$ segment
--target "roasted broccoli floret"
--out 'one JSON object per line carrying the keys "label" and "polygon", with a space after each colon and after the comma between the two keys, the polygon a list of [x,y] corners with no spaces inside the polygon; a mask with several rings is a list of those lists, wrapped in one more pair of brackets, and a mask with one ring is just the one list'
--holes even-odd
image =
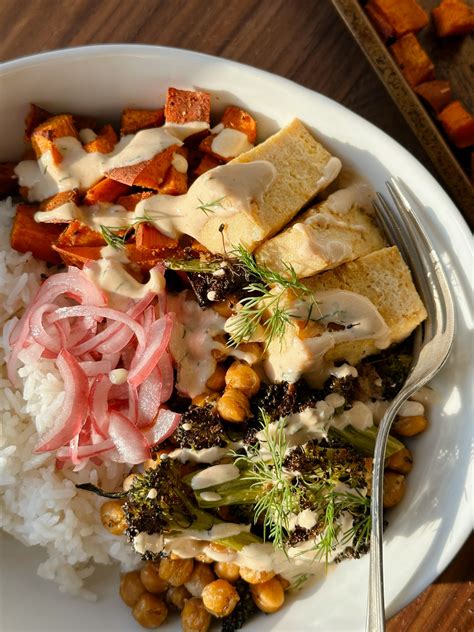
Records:
{"label": "roasted broccoli floret", "polygon": [[224,447],[229,441],[222,422],[212,405],[202,407],[191,405],[183,414],[178,428],[175,433],[174,437],[180,448],[187,448],[197,450],[214,447]]}
{"label": "roasted broccoli floret", "polygon": [[350,407],[355,398],[355,392],[357,384],[357,378],[351,376],[339,377],[332,376],[324,383],[324,394],[327,395],[333,393],[341,395],[345,400],[344,408],[346,409]]}
{"label": "roasted broccoli floret", "polygon": [[240,580],[234,585],[239,595],[240,599],[238,603],[230,615],[223,618],[221,628],[222,632],[233,632],[242,628],[251,617],[256,613],[257,609],[250,592],[250,586],[244,580]]}
{"label": "roasted broccoli floret", "polygon": [[197,299],[201,307],[205,307],[215,302],[221,302],[231,296],[236,303],[244,295],[244,288],[256,280],[255,276],[235,258],[223,259],[214,256],[213,261],[219,264],[216,271],[210,272],[188,272],[188,277]]}

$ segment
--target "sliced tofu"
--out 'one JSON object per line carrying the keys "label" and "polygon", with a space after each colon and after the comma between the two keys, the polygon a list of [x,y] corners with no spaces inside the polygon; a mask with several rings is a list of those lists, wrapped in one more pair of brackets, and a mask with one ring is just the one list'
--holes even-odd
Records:
{"label": "sliced tofu", "polygon": [[248,212],[240,212],[230,216],[224,222],[221,216],[210,217],[201,231],[198,240],[213,253],[221,253],[239,244],[252,251],[267,238],[275,234],[292,219],[300,210],[306,204],[335,180],[341,168],[340,160],[332,156],[311,134],[299,120],[295,119],[287,126],[262,143],[228,163],[250,163],[254,161],[269,161],[275,169],[275,177],[263,196],[260,203],[253,201]]}
{"label": "sliced tofu", "polygon": [[282,232],[265,242],[256,250],[255,255],[258,263],[283,274],[288,274],[288,265],[293,268],[298,278],[305,278],[325,270],[337,267],[343,263],[354,260],[384,247],[385,241],[370,215],[371,193],[370,187],[362,184],[355,184],[330,195],[325,201],[316,205],[299,216]]}
{"label": "sliced tofu", "polygon": [[[364,296],[370,300],[382,317],[390,330],[390,344],[397,343],[407,338],[419,324],[425,320],[427,313],[415,287],[408,267],[403,260],[397,246],[382,249],[331,270],[304,280],[305,284],[314,292],[335,289],[347,290]],[[371,340],[340,342],[325,355],[326,359],[345,359],[352,364],[357,364],[364,357],[379,352]]]}
{"label": "sliced tofu", "polygon": [[306,279],[304,283],[313,293],[314,304],[307,297],[302,301],[295,301],[291,294],[287,295],[293,312],[299,315],[287,329],[283,341],[273,340],[266,351],[265,370],[272,381],[296,381],[303,375],[312,386],[321,387],[337,360],[344,360],[355,366],[366,356],[377,353],[391,344],[405,340],[426,317],[426,312],[412,280],[410,272],[396,247],[382,249],[326,272]]}

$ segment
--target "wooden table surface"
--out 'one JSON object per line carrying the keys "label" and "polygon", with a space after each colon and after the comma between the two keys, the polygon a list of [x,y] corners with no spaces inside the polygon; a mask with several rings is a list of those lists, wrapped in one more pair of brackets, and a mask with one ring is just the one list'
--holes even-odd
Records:
{"label": "wooden table surface", "polygon": [[[0,0],[0,61],[53,49],[99,43],[145,43],[186,48],[232,59],[276,73],[324,94],[351,109],[384,130],[402,144],[433,172],[428,158],[334,10],[328,0]],[[474,594],[472,585],[474,561],[474,541],[472,537],[447,570],[412,603],[392,619],[388,625],[388,632],[466,632],[474,630]]]}

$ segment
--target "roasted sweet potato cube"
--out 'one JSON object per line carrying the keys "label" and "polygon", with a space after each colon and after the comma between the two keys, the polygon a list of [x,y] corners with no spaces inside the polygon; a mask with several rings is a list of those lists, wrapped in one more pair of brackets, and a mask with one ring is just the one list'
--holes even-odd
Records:
{"label": "roasted sweet potato cube", "polygon": [[218,159],[211,155],[206,154],[202,158],[198,166],[194,171],[194,175],[199,176],[207,171],[216,167],[222,164],[222,161]]}
{"label": "roasted sweet potato cube", "polygon": [[204,92],[180,90],[172,87],[168,88],[165,109],[165,118],[167,123],[173,123],[180,124],[197,121],[210,123],[210,95]]}
{"label": "roasted sweet potato cube", "polygon": [[398,38],[408,33],[415,33],[427,25],[429,21],[429,17],[427,13],[419,4],[416,0],[370,0],[365,9],[369,12],[375,13],[380,16],[393,28],[395,36]]}
{"label": "roasted sweet potato cube", "polygon": [[179,148],[178,145],[172,145],[150,160],[135,178],[133,182],[134,186],[139,186],[150,189],[159,190],[160,186],[163,182],[170,166],[172,162],[173,153]]}
{"label": "roasted sweet potato cube", "polygon": [[71,202],[78,204],[79,200],[79,192],[77,188],[72,190],[58,193],[44,200],[40,203],[39,210],[42,211],[49,211],[59,207],[66,203]]}
{"label": "roasted sweet potato cube", "polygon": [[151,191],[143,191],[128,195],[120,196],[116,201],[117,204],[124,207],[126,210],[131,212],[135,210],[136,205],[143,200],[155,194]]}
{"label": "roasted sweet potato cube", "polygon": [[125,245],[125,254],[129,261],[137,265],[140,270],[145,271],[149,270],[166,258],[176,254],[175,251],[164,249],[160,251],[156,251],[158,254],[153,254],[149,251],[139,251],[135,243],[129,243]]}
{"label": "roasted sweet potato cube", "polygon": [[63,230],[56,241],[56,245],[61,248],[68,247],[102,247],[106,245],[106,243],[101,233],[93,230],[88,226],[79,220],[74,220]]}
{"label": "roasted sweet potato cube", "polygon": [[34,215],[38,208],[34,205],[19,204],[17,208],[11,232],[11,244],[12,248],[22,253],[31,252],[37,258],[52,264],[57,264],[61,263],[61,259],[52,247],[52,243],[56,241],[64,228],[64,224],[39,223],[35,221]]}
{"label": "roasted sweet potato cube", "polygon": [[460,148],[465,148],[474,145],[474,117],[463,106],[460,101],[454,101],[445,108],[438,116],[439,119],[447,135],[456,146]]}
{"label": "roasted sweet potato cube", "polygon": [[26,141],[30,140],[32,132],[41,124],[53,116],[53,114],[46,110],[40,107],[35,104],[30,104],[30,108],[27,115],[25,119],[25,132],[24,137]]}
{"label": "roasted sweet potato cube", "polygon": [[444,109],[450,102],[452,98],[452,94],[451,87],[448,81],[438,80],[428,81],[417,86],[415,90],[430,106],[436,114],[437,113]]}
{"label": "roasted sweet potato cube", "polygon": [[97,152],[106,154],[111,152],[114,148],[118,141],[117,134],[111,125],[105,125],[100,131],[96,138],[84,145],[84,150],[89,153]]}
{"label": "roasted sweet potato cube", "polygon": [[225,128],[230,128],[235,129],[247,135],[249,143],[254,144],[256,140],[257,128],[255,119],[247,112],[236,106],[228,106],[225,110],[223,115],[221,121]]}
{"label": "roasted sweet potato cube", "polygon": [[183,173],[179,171],[173,166],[170,166],[163,182],[159,188],[160,193],[170,195],[182,195],[186,193],[188,189],[188,178],[187,173]]}
{"label": "roasted sweet potato cube", "polygon": [[462,0],[443,0],[440,5],[432,10],[433,17],[437,33],[440,37],[444,37],[458,35],[466,34],[474,31],[474,9],[470,7]]}
{"label": "roasted sweet potato cube", "polygon": [[434,66],[427,54],[418,41],[415,35],[409,33],[395,42],[390,48],[395,59],[407,81],[413,87],[434,78]]}
{"label": "roasted sweet potato cube", "polygon": [[150,110],[128,108],[123,110],[121,118],[121,125],[120,134],[122,135],[133,134],[141,130],[162,126],[164,122],[164,109]]}
{"label": "roasted sweet potato cube", "polygon": [[54,141],[59,138],[66,137],[71,137],[78,138],[78,134],[73,122],[73,115],[65,114],[51,117],[46,121],[35,128],[31,135],[31,143],[38,159],[42,154],[48,151],[52,152],[54,162],[59,165],[62,160],[62,156],[55,146]]}
{"label": "roasted sweet potato cube", "polygon": [[101,256],[100,251],[102,247],[75,246],[69,247],[70,246],[61,247],[56,244],[53,244],[53,248],[60,256],[65,265],[71,265],[82,268],[85,263],[91,260],[98,260]]}
{"label": "roasted sweet potato cube", "polygon": [[375,29],[378,33],[384,42],[389,40],[395,38],[395,30],[387,19],[373,3],[369,2],[365,7],[365,10],[369,18]]}
{"label": "roasted sweet potato cube", "polygon": [[93,205],[102,202],[115,202],[119,196],[123,195],[129,191],[130,187],[127,185],[106,177],[89,189],[86,193],[83,201],[85,205]]}
{"label": "roasted sweet potato cube", "polygon": [[149,254],[159,250],[170,249],[175,250],[178,246],[178,241],[163,234],[150,224],[146,223],[140,223],[137,227],[135,233],[135,238],[136,248],[141,252],[145,252]]}
{"label": "roasted sweet potato cube", "polygon": [[17,163],[9,162],[7,163],[0,163],[0,198],[5,197],[15,192],[17,188],[18,184],[18,180],[14,170]]}

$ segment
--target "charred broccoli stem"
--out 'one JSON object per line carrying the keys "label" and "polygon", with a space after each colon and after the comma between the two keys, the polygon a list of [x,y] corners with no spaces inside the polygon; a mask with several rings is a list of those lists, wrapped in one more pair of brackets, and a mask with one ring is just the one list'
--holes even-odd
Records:
{"label": "charred broccoli stem", "polygon": [[225,447],[229,442],[223,423],[212,405],[208,405],[203,407],[191,405],[183,414],[178,428],[175,433],[174,437],[179,447],[197,450],[214,447]]}
{"label": "charred broccoli stem", "polygon": [[240,580],[234,585],[239,595],[240,599],[238,603],[230,615],[223,618],[222,621],[221,632],[233,632],[242,628],[245,624],[257,611],[257,607],[254,602],[250,590],[250,585],[242,580]]}
{"label": "charred broccoli stem", "polygon": [[[345,444],[353,446],[363,454],[369,456],[373,456],[378,430],[376,426],[372,426],[363,430],[358,430],[351,426],[347,426],[343,429],[338,429],[332,426],[329,430],[329,437],[333,437],[342,440]],[[392,436],[389,436],[386,449],[386,459],[405,448],[404,444]]]}

